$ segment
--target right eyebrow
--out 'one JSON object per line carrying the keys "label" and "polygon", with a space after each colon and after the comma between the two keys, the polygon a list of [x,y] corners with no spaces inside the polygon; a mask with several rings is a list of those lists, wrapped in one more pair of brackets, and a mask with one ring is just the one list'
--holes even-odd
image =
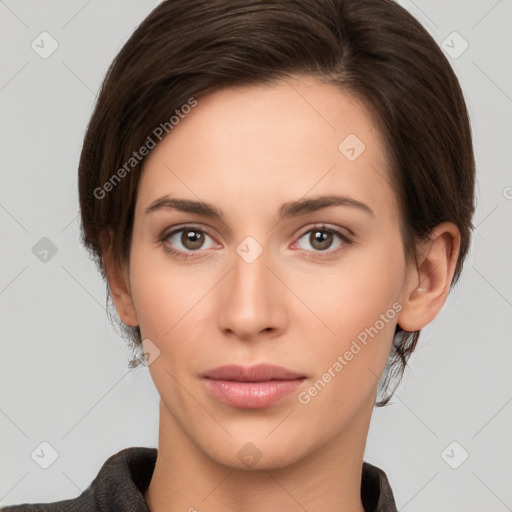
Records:
{"label": "right eyebrow", "polygon": [[168,196],[163,196],[152,202],[145,210],[145,214],[147,214],[161,210],[173,209],[185,212],[204,215],[222,220],[223,216],[223,211],[206,202],[184,199],[172,198]]}

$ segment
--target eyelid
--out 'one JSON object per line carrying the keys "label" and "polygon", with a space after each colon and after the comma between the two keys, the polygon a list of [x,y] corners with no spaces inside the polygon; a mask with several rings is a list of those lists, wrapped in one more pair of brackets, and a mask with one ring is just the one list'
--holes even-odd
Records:
{"label": "eyelid", "polygon": [[156,243],[161,245],[165,251],[181,259],[190,259],[200,257],[194,255],[201,255],[201,253],[207,249],[192,251],[184,251],[176,248],[168,243],[169,239],[177,233],[189,230],[196,230],[206,235],[212,239],[215,244],[219,244],[214,236],[210,233],[208,228],[190,223],[183,224],[178,224],[163,230],[157,238]]}
{"label": "eyelid", "polygon": [[191,223],[186,223],[182,224],[178,224],[168,228],[164,229],[158,239],[164,238],[168,238],[172,235],[178,232],[186,230],[196,230],[204,233],[214,239],[217,238],[211,232],[209,227],[202,225]]}
{"label": "eyelid", "polygon": [[300,238],[305,234],[315,229],[320,231],[324,230],[327,231],[331,231],[341,236],[345,236],[347,238],[355,237],[355,235],[350,229],[343,227],[326,223],[320,222],[312,225],[307,226],[301,230],[297,236]]}
{"label": "eyelid", "polygon": [[[307,250],[301,249],[315,258],[326,258],[330,256],[334,256],[345,249],[348,246],[355,244],[355,235],[352,234],[352,231],[347,228],[343,228],[340,226],[330,225],[326,223],[318,223],[312,226],[311,225],[303,229],[300,234],[296,236],[296,241],[290,246],[296,250],[302,250],[299,248],[295,248],[300,240],[308,233],[315,231],[321,231],[330,232],[339,237],[341,241],[340,245],[333,249],[328,249],[321,251]],[[344,231],[348,231],[350,233],[345,233]]]}

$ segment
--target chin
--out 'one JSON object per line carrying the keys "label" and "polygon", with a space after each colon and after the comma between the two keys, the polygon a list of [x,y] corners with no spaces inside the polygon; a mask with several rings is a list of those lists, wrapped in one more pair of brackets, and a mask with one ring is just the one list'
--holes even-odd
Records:
{"label": "chin", "polygon": [[294,464],[306,456],[314,447],[305,446],[303,439],[294,439],[282,432],[281,436],[277,436],[272,441],[264,437],[248,436],[242,441],[245,437],[239,436],[233,440],[214,445],[216,449],[213,453],[210,448],[204,452],[218,463],[233,470],[262,471],[281,469]]}

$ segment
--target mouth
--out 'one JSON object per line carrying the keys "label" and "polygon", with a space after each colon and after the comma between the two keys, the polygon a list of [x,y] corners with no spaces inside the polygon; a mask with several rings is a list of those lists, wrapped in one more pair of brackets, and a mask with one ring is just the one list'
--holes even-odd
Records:
{"label": "mouth", "polygon": [[305,381],[306,376],[278,366],[266,364],[260,364],[249,367],[237,365],[228,365],[219,367],[204,373],[202,377],[207,389],[219,400],[224,403],[238,408],[255,409],[268,407],[276,403],[297,389]]}

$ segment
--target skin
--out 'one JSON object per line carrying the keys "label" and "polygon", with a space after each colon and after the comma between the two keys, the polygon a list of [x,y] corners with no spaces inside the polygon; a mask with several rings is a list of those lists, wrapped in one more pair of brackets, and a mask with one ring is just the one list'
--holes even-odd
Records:
{"label": "skin", "polygon": [[[399,225],[399,212],[380,134],[366,106],[344,92],[304,75],[270,85],[223,89],[198,100],[198,104],[146,158],[137,194],[130,261],[119,269],[108,252],[104,259],[110,289],[121,320],[130,326],[140,325],[143,340],[148,339],[160,351],[148,367],[160,397],[159,451],[154,474],[145,496],[151,510],[250,511],[330,511],[363,512],[360,489],[363,455],[379,378],[384,370],[397,323],[410,332],[422,328],[434,319],[447,299],[461,239],[457,227],[447,222],[436,227],[429,242],[417,245],[417,262],[406,261]],[[297,390],[266,409],[242,409],[222,403],[207,390],[200,373],[224,364],[237,363],[246,366],[263,362],[284,366],[307,377]],[[359,333],[376,322],[395,303],[401,308],[307,405],[299,402],[298,394],[310,388],[348,349]],[[281,220],[278,211],[285,202],[333,194],[348,196],[367,205],[374,214],[349,206],[333,206]],[[167,208],[145,213],[147,207],[166,194],[176,198],[207,201],[224,212],[223,220]],[[205,231],[203,246],[188,242],[179,233],[162,242],[160,237],[185,223]],[[356,134],[367,148],[352,162],[337,147],[350,134]],[[353,237],[350,245],[331,232],[326,247],[314,237],[315,227],[323,223]],[[235,249],[250,235],[264,251],[250,264]],[[236,455],[248,442],[261,458],[250,468]],[[191,259],[180,259],[165,250],[168,246],[193,255]]]}

